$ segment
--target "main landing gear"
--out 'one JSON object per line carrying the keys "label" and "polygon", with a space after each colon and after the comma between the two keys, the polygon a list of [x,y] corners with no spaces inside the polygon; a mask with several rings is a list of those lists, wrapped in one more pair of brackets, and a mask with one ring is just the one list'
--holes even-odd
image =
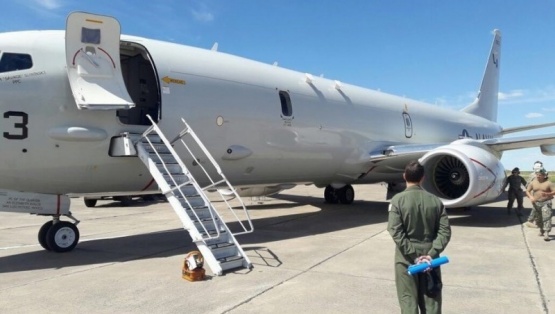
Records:
{"label": "main landing gear", "polygon": [[349,204],[353,203],[355,194],[352,186],[348,184],[341,188],[337,189],[329,185],[325,188],[324,195],[326,203],[335,204],[339,202],[342,204]]}
{"label": "main landing gear", "polygon": [[76,219],[69,212],[66,216],[73,220],[75,223],[60,220],[60,215],[54,215],[52,220],[45,223],[40,229],[38,233],[38,240],[41,246],[48,251],[59,252],[67,252],[73,250],[78,243],[80,234],[78,229],[76,226],[80,222]]}

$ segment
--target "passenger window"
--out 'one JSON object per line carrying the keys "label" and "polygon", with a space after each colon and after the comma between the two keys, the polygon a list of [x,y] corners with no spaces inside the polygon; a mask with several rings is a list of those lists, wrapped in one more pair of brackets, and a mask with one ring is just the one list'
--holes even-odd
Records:
{"label": "passenger window", "polygon": [[0,73],[14,71],[23,70],[31,68],[33,65],[31,56],[29,54],[9,53],[3,53],[0,62]]}
{"label": "passenger window", "polygon": [[282,114],[283,116],[288,117],[292,116],[292,106],[290,97],[287,91],[279,91],[279,95],[281,104]]}

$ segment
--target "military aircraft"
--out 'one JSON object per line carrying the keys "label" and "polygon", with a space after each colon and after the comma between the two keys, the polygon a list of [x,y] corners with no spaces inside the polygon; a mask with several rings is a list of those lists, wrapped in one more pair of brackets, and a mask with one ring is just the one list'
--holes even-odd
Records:
{"label": "military aircraft", "polygon": [[[385,182],[393,193],[402,189],[402,172],[408,160],[419,159],[426,167],[424,188],[442,199],[446,207],[464,207],[492,201],[500,195],[505,173],[500,161],[503,151],[540,146],[544,154],[554,154],[555,134],[503,138],[505,134],[555,125],[548,124],[507,129],[497,123],[501,31],[494,30],[491,50],[488,54],[484,76],[476,100],[458,112],[411,99],[351,85],[335,80],[242,58],[212,49],[203,49],[157,40],[121,35],[119,22],[115,18],[76,11],[68,16],[66,30],[9,32],[0,34],[0,108],[2,115],[0,146],[0,210],[53,216],[39,232],[39,240],[45,248],[61,252],[71,250],[77,244],[78,232],[75,224],[61,221],[60,216],[71,217],[67,195],[139,195],[143,193],[174,193],[153,182],[153,173],[138,156],[134,134],[142,134],[156,124],[162,134],[180,137],[185,122],[217,163],[233,187],[208,182],[209,187],[245,196],[268,195],[299,184],[312,184],[322,188],[326,202],[350,204],[355,197],[352,185]],[[202,169],[203,159],[187,157],[186,149],[169,144],[194,178]]]}

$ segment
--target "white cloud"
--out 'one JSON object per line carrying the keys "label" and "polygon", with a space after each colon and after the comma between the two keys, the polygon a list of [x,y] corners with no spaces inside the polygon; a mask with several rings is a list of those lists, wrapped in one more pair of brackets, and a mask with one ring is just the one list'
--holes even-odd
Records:
{"label": "white cloud", "polygon": [[526,118],[530,118],[530,119],[543,117],[545,115],[541,113],[536,113],[532,112],[534,113],[529,113],[525,115]]}
{"label": "white cloud", "polygon": [[[515,105],[530,104],[547,103],[551,102],[554,107],[545,107],[541,109],[544,112],[555,112],[555,85],[551,85],[543,88],[539,88],[534,90],[528,89],[516,89],[505,92],[498,92],[498,100],[500,105]],[[469,92],[457,96],[441,96],[437,97],[431,101],[434,105],[458,110],[468,105],[475,100],[478,93],[476,92]],[[430,102],[429,99],[420,99],[424,102]],[[532,114],[533,119],[534,118],[538,117]]]}
{"label": "white cloud", "polygon": [[193,16],[197,21],[206,22],[210,22],[214,20],[214,14],[208,11],[208,9],[204,7],[200,10],[198,10],[192,9],[191,12]]}
{"label": "white cloud", "polygon": [[194,19],[197,21],[205,23],[211,22],[215,20],[215,16],[214,11],[217,11],[217,6],[215,10],[213,1],[205,0],[194,0],[191,6],[190,12]]}
{"label": "white cloud", "polygon": [[499,92],[499,103],[508,105],[517,104],[537,103],[546,102],[555,102],[555,86],[546,86],[546,87],[533,90],[527,89],[519,89],[511,91],[507,93]]}
{"label": "white cloud", "polygon": [[525,95],[523,90],[514,90],[507,93],[499,92],[498,95],[498,99],[501,101],[515,99],[515,98],[517,99]]}
{"label": "white cloud", "polygon": [[[435,105],[456,110],[460,109],[468,105],[473,101],[474,101],[477,95],[477,92],[468,92],[467,94],[451,97],[443,96],[435,98],[432,102]],[[426,102],[430,102],[423,98],[421,101]]]}
{"label": "white cloud", "polygon": [[53,10],[59,8],[63,6],[63,2],[60,0],[34,0],[35,5],[42,7],[46,9]]}
{"label": "white cloud", "polygon": [[[31,10],[35,13],[35,18],[42,19],[50,19],[55,20],[62,18],[67,13],[60,10],[60,9],[67,5],[63,0],[15,0],[17,4],[26,7]],[[34,25],[34,19],[30,19],[25,21],[25,28]]]}

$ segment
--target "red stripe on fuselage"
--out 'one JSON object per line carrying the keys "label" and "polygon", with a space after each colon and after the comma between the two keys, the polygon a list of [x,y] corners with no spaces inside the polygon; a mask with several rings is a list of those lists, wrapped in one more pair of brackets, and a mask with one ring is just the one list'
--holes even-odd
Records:
{"label": "red stripe on fuselage", "polygon": [[153,179],[151,179],[149,183],[142,189],[141,190],[141,191],[145,191],[146,190],[153,184],[155,180]]}

